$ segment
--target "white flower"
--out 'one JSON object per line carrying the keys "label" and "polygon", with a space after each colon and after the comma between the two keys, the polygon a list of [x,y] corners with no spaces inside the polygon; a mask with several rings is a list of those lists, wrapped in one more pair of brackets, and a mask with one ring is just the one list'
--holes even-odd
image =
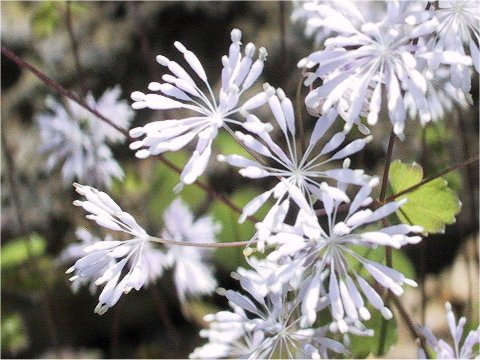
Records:
{"label": "white flower", "polygon": [[[135,113],[127,101],[120,99],[121,93],[121,87],[118,85],[110,89],[105,90],[97,102],[90,91],[87,95],[84,102],[99,113],[106,116],[114,121],[115,124],[124,129],[128,129]],[[78,118],[91,119],[91,122],[95,122],[95,128],[94,135],[100,139],[105,139],[110,143],[123,143],[125,140],[125,136],[120,132],[108,124],[98,119],[91,113],[73,101],[70,106]]]}
{"label": "white flower", "polygon": [[417,58],[440,64],[457,64],[470,65],[471,59],[461,54],[438,50],[432,53],[419,43],[418,38],[432,34],[438,27],[438,20],[426,11],[410,11],[410,6],[417,5],[413,2],[388,1],[386,5],[385,17],[380,21],[355,24],[345,17],[331,18],[325,26],[334,26],[339,35],[325,40],[325,49],[313,53],[299,62],[298,67],[312,68],[318,65],[314,73],[307,78],[304,85],[311,85],[316,78],[321,78],[323,83],[308,94],[305,101],[308,107],[315,108],[321,106],[324,112],[334,105],[346,122],[347,130],[355,123],[359,123],[359,116],[365,114],[370,125],[377,122],[382,103],[382,97],[386,98],[389,117],[392,123],[395,134],[402,136],[405,124],[406,116],[404,100],[405,94],[410,94],[423,123],[430,121],[431,117],[425,95],[427,88],[427,80],[417,68]]}
{"label": "white flower", "polygon": [[[78,228],[75,233],[76,237],[80,239],[81,243],[77,243],[69,244],[60,254],[57,260],[61,263],[65,263],[75,261],[84,256],[85,254],[85,248],[97,242],[102,240],[92,234],[87,230],[82,228]],[[77,293],[81,286],[85,285],[89,285],[89,290],[93,295],[97,288],[95,282],[99,276],[93,276],[91,277],[79,277],[71,281],[71,288],[74,293]],[[105,236],[105,241],[111,241],[112,239],[110,235]],[[112,266],[114,262],[115,262],[112,258]]]}
{"label": "white flower", "polygon": [[342,145],[346,138],[346,132],[342,131],[333,135],[322,148],[318,148],[318,144],[336,118],[337,113],[332,111],[319,118],[313,130],[305,153],[301,154],[296,145],[297,136],[293,107],[291,102],[280,88],[276,91],[266,83],[264,91],[245,103],[243,110],[249,111],[267,102],[285,138],[285,144],[281,147],[259,126],[257,131],[257,124],[262,124],[258,118],[251,113],[246,116],[245,127],[258,136],[259,141],[253,136],[237,131],[236,136],[248,149],[257,154],[265,157],[270,161],[269,165],[262,164],[255,160],[251,160],[239,155],[220,155],[218,159],[240,168],[239,172],[243,177],[254,178],[274,177],[280,180],[275,187],[257,196],[245,206],[239,221],[244,222],[246,217],[253,214],[271,197],[277,199],[275,204],[269,211],[262,223],[256,224],[260,231],[258,235],[261,241],[282,224],[290,205],[290,199],[294,200],[305,212],[313,213],[313,206],[319,196],[320,179],[330,179],[360,185],[365,184],[370,178],[361,170],[354,170],[346,168],[336,168],[331,164],[337,160],[343,160],[349,156],[362,150],[371,137],[357,139],[346,145]]}
{"label": "white flower", "polygon": [[[75,272],[70,280],[79,286],[83,283],[92,283],[94,287],[107,283],[101,293],[95,312],[102,314],[116,304],[122,294],[146,286],[162,276],[165,268],[172,268],[174,272],[174,280],[180,300],[184,302],[187,297],[211,293],[217,285],[210,268],[201,262],[205,257],[205,249],[176,245],[164,245],[168,248],[166,252],[154,246],[152,237],[139,225],[131,215],[124,211],[105,193],[88,186],[74,184],[77,192],[86,197],[86,201],[74,200],[74,205],[82,207],[89,213],[86,217],[94,221],[101,226],[111,230],[120,231],[128,234],[133,238],[125,241],[117,241],[108,236],[102,242],[88,233],[87,239],[81,244],[71,246],[63,253],[62,260],[79,258],[67,273]],[[163,240],[171,240],[179,242],[199,242],[210,243],[215,241],[215,236],[220,227],[209,217],[203,217],[194,222],[192,215],[179,199],[169,206],[164,216],[165,228],[162,234]]]}
{"label": "white flower", "polygon": [[[55,166],[62,163],[62,176],[66,184],[70,184],[74,179],[91,185],[109,188],[113,179],[122,179],[124,174],[121,168],[113,156],[111,151],[106,142],[112,143],[123,141],[123,135],[106,124],[104,124],[89,112],[71,100],[66,100],[66,107],[48,96],[46,103],[52,113],[41,114],[37,117],[42,143],[40,152],[47,154],[46,171],[51,172]],[[97,104],[90,93],[87,97],[87,103],[98,111],[112,116],[119,125],[128,126],[133,114],[132,110],[126,106],[126,102],[116,100],[120,93],[120,88],[105,91]]]}
{"label": "white flower", "polygon": [[[174,268],[174,281],[180,301],[184,302],[188,296],[197,296],[210,293],[214,291],[217,285],[216,281],[212,273],[212,269],[203,262],[207,254],[207,250],[201,248],[195,247],[172,245],[167,245],[168,250],[166,253],[165,266]],[[215,223],[211,217],[206,216],[194,221],[192,214],[181,200],[177,199],[169,206],[164,215],[165,228],[162,232],[162,238],[182,242],[196,242],[211,243],[215,242],[215,236],[220,230],[219,224]]]}
{"label": "white flower", "polygon": [[[459,88],[455,88],[450,81],[450,69],[443,66],[438,68],[433,72],[427,68],[422,72],[427,80],[427,85],[426,98],[430,115],[432,121],[438,121],[444,119],[447,114],[452,112],[456,107],[464,109],[473,104],[473,100],[471,94]],[[407,93],[404,98],[406,108],[411,119],[415,118],[418,114],[417,106],[411,94]],[[423,123],[422,119],[419,120]]]}
{"label": "white flower", "polygon": [[[138,290],[151,279],[161,275],[161,270],[154,264],[159,261],[162,263],[163,254],[159,253],[160,258],[153,262],[151,249],[147,249],[150,236],[146,232],[135,220],[131,215],[124,211],[106,194],[88,186],[74,184],[77,192],[86,197],[86,201],[74,200],[74,205],[82,207],[90,214],[85,217],[94,221],[98,224],[112,230],[124,232],[133,237],[131,240],[123,241],[107,240],[94,242],[83,249],[87,254],[75,262],[73,266],[67,270],[67,273],[74,273],[70,280],[74,281],[79,278],[95,278],[95,286],[106,284],[99,297],[99,302],[94,311],[99,314],[103,314],[111,307],[115,305],[123,293],[127,293],[134,288]],[[123,268],[128,268],[127,272],[122,274]],[[150,253],[149,257],[145,256],[145,252]]]}
{"label": "white flower", "polygon": [[[157,56],[157,62],[169,69],[173,75],[168,74],[161,77],[165,83],[153,82],[149,84],[149,91],[161,91],[165,95],[147,94],[137,91],[132,93],[133,109],[147,108],[160,110],[173,109],[184,109],[192,111],[196,115],[183,119],[176,119],[152,122],[142,127],[135,128],[130,131],[130,135],[135,138],[145,136],[142,140],[135,141],[129,146],[133,150],[137,150],[136,157],[141,158],[181,149],[196,137],[198,138],[196,148],[181,174],[181,181],[185,184],[191,184],[204,172],[211,153],[211,145],[221,127],[226,126],[226,122],[243,125],[230,117],[239,111],[239,103],[241,95],[255,83],[263,69],[263,64],[267,54],[265,48],[259,48],[259,59],[254,62],[255,46],[251,43],[247,44],[244,55],[240,53],[241,43],[241,31],[235,28],[231,33],[232,44],[229,49],[229,54],[222,57],[223,68],[221,78],[221,87],[217,100],[209,83],[204,69],[197,57],[182,44],[178,41],[173,44],[183,55],[185,60],[203,85],[198,85],[183,67],[163,56]],[[201,87],[208,90],[204,92]]]}
{"label": "white flower", "polygon": [[[453,347],[444,340],[442,339],[438,340],[432,332],[426,327],[419,327],[426,338],[428,344],[436,354],[436,358],[441,359],[471,359],[478,358],[478,349],[474,352],[474,348],[480,341],[480,326],[475,330],[471,330],[465,338],[461,345],[461,341],[464,336],[464,327],[466,323],[466,317],[461,317],[457,324],[450,302],[446,302],[445,306],[447,313],[447,318],[450,334],[453,340]],[[419,349],[418,358],[423,359],[427,358],[423,349]]]}
{"label": "white flower", "polygon": [[[337,32],[343,33],[344,29],[344,25],[350,22],[356,25],[365,23],[367,18],[370,21],[376,21],[379,1],[362,1],[362,2],[346,0],[342,1],[332,1],[314,0],[312,1],[300,1],[294,3],[295,7],[292,13],[291,19],[295,22],[305,22],[305,29],[304,33],[306,37],[314,37],[316,46],[322,44],[324,40]],[[349,20],[343,20],[344,17]]]}
{"label": "white flower", "polygon": [[[394,225],[376,230],[361,228],[365,225],[374,223],[388,216],[401,206],[404,202],[390,202],[373,211],[369,209],[360,209],[372,203],[370,195],[373,186],[379,182],[375,177],[370,183],[361,187],[351,202],[345,193],[346,185],[340,183],[338,187],[332,187],[324,183],[320,186],[322,200],[326,214],[328,227],[326,231],[317,224],[310,226],[317,219],[307,218],[301,210],[295,226],[289,233],[285,230],[269,238],[266,242],[277,247],[267,258],[285,262],[284,256],[291,259],[290,267],[304,267],[306,278],[303,284],[302,315],[302,324],[306,326],[313,324],[317,316],[318,306],[329,306],[333,319],[331,330],[338,330],[343,333],[348,331],[348,322],[356,323],[360,320],[368,320],[371,316],[364,303],[364,297],[389,320],[393,314],[384,304],[379,294],[359,273],[354,263],[361,265],[376,281],[382,287],[390,290],[397,296],[402,295],[404,283],[416,287],[415,282],[406,278],[398,271],[364,257],[355,252],[354,246],[373,248],[380,246],[388,246],[399,248],[408,243],[419,243],[421,236],[408,236],[408,232],[417,232],[422,230],[419,226]],[[343,203],[351,203],[346,215],[342,216],[338,208]]]}
{"label": "white flower", "polygon": [[[438,2],[438,7],[435,9],[434,14],[439,23],[437,33],[433,40],[433,46],[434,52],[445,51],[465,55],[465,47],[468,47],[471,58],[476,71],[480,73],[480,54],[478,44],[480,41],[480,8],[477,0],[443,0]],[[451,66],[451,81],[454,86],[468,92],[471,88],[470,65],[459,63]],[[435,57],[431,61],[436,62]]]}
{"label": "white flower", "polygon": [[208,330],[202,330],[200,335],[208,339],[207,344],[194,350],[190,358],[246,358],[250,359],[269,358],[293,358],[297,357],[328,358],[327,350],[332,350],[338,353],[347,354],[345,347],[339,342],[325,336],[329,330],[325,327],[311,328],[300,328],[299,323],[299,314],[298,302],[295,295],[290,299],[288,295],[289,287],[281,284],[278,292],[269,291],[263,275],[264,265],[259,261],[255,266],[255,270],[248,270],[242,269],[235,275],[249,296],[230,290],[223,290],[233,311],[221,311],[215,314],[206,315],[205,320],[211,324]]}

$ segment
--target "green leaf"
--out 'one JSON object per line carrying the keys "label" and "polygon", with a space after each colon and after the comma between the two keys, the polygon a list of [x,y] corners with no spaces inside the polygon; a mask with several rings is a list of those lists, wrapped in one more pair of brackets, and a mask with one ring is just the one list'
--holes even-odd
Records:
{"label": "green leaf", "polygon": [[32,234],[27,238],[18,238],[7,243],[1,247],[1,253],[0,257],[2,270],[14,267],[27,261],[30,256],[38,257],[44,254],[46,249],[46,242],[44,238],[36,234]]}
{"label": "green leaf", "polygon": [[[460,210],[461,204],[455,192],[448,186],[448,182],[442,178],[438,178],[429,182],[415,190],[397,198],[396,200],[407,198],[408,202],[397,211],[397,215],[402,222],[406,224],[421,225],[424,229],[424,234],[444,232],[446,224],[454,224],[456,215]],[[396,160],[390,165],[389,180],[394,194],[397,193],[417,184],[423,179],[423,169],[419,164],[413,163],[411,165],[402,163],[400,160]]]}

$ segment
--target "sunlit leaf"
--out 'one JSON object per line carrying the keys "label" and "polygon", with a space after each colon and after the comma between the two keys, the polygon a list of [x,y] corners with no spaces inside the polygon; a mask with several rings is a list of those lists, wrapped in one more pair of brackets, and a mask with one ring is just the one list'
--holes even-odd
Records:
{"label": "sunlit leaf", "polygon": [[[448,182],[441,177],[427,183],[419,188],[396,199],[400,200],[406,197],[409,201],[397,211],[397,215],[402,222],[406,224],[411,224],[423,226],[425,234],[432,233],[439,233],[444,231],[446,225],[454,223],[456,214],[460,211],[461,204],[455,192],[448,186]],[[419,183],[423,178],[423,170],[421,166],[415,163],[409,165],[397,160],[391,163],[389,175],[389,179],[393,192],[397,193]]]}

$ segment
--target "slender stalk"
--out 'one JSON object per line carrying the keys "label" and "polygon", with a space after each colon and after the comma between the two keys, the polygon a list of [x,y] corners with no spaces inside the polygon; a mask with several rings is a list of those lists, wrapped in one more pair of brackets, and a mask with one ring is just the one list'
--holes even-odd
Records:
{"label": "slender stalk", "polygon": [[[427,249],[426,247],[427,243],[427,239],[426,237],[418,244],[419,250],[419,255],[420,261],[419,268],[420,272],[419,277],[419,286],[421,294],[421,319],[422,323],[425,323],[426,317],[426,307],[427,301],[426,296],[425,281],[427,269],[427,259],[426,255]],[[428,124],[423,127],[421,134],[421,142],[422,146],[420,162],[423,168],[427,168],[428,158],[427,154],[427,150],[426,131]]]}
{"label": "slender stalk", "polygon": [[160,243],[168,245],[174,245],[191,247],[212,248],[217,248],[240,247],[250,246],[248,245],[256,244],[257,241],[240,241],[236,242],[218,243],[208,243],[188,242],[184,242],[171,240],[150,236],[148,240],[154,242]]}
{"label": "slender stalk", "polygon": [[169,314],[168,309],[165,305],[164,300],[159,290],[157,289],[156,284],[152,284],[149,288],[152,294],[152,299],[158,314],[161,320],[165,326],[166,332],[168,337],[175,343],[180,339],[179,335],[171,319]]}
{"label": "slender stalk", "polygon": [[298,81],[296,93],[296,107],[297,119],[299,131],[300,143],[301,151],[302,155],[305,154],[306,149],[305,132],[303,120],[302,107],[303,109],[303,103],[301,99],[301,93],[303,86],[303,77],[301,77],[299,81]]}
{"label": "slender stalk", "polygon": [[[478,209],[477,202],[478,196],[477,187],[474,180],[474,171],[472,166],[465,166],[465,170],[469,192],[469,206],[470,222],[473,228],[478,229],[479,224],[478,221]],[[458,120],[458,124],[464,158],[470,157],[470,151],[468,135],[469,131],[469,127],[463,116],[459,116],[458,112],[455,112],[455,116]],[[468,293],[468,299],[467,308],[465,312],[465,316],[470,319],[472,312],[473,288],[470,269],[470,263],[468,253],[468,247],[465,247],[463,255],[466,261],[465,264],[467,269]]]}
{"label": "slender stalk", "polygon": [[382,179],[380,197],[379,195],[379,200],[380,202],[384,202],[385,200],[388,183],[389,170],[392,158],[394,144],[396,136],[392,129],[389,140],[386,157],[384,166],[384,170]]}
{"label": "slender stalk", "polygon": [[85,95],[87,88],[85,82],[86,77],[84,76],[84,72],[80,59],[78,45],[73,28],[72,20],[71,5],[71,1],[66,0],[65,16],[65,20],[67,29],[70,39],[72,47],[72,51],[74,59],[79,82],[80,82],[81,94]]}
{"label": "slender stalk", "polygon": [[280,54],[283,61],[284,72],[288,63],[287,58],[288,56],[286,42],[286,28],[287,24],[286,17],[286,2],[284,1],[279,1],[279,26],[281,43],[280,46]]}
{"label": "slender stalk", "polygon": [[[74,93],[64,88],[32,65],[22,59],[6,48],[2,46],[1,51],[6,57],[15,62],[19,66],[29,70],[47,85],[52,88],[60,94],[74,101],[101,120],[111,126],[124,135],[129,138],[128,130],[117,125],[94,109],[89,106],[84,100]],[[223,195],[216,192],[207,185],[198,180],[194,184],[219,201],[223,203],[234,211],[240,214],[242,213],[242,209],[234,204],[233,202]],[[163,155],[158,155],[158,159],[171,169],[179,174],[183,171],[182,170],[166,159]],[[247,219],[255,224],[259,220],[252,216],[248,216]]]}
{"label": "slender stalk", "polygon": [[417,328],[414,324],[414,321],[410,317],[408,313],[401,303],[399,299],[393,294],[392,294],[391,298],[399,313],[405,322],[412,336],[419,339],[421,347],[422,347],[428,359],[429,350],[428,350],[425,337]]}
{"label": "slender stalk", "polygon": [[30,71],[47,85],[56,91],[60,94],[68,98],[77,103],[98,118],[105,122],[118,131],[127,137],[129,137],[128,130],[121,127],[117,125],[113,122],[88,105],[83,99],[73,92],[66,89],[56,82],[32,65],[28,63],[21,58],[16,55],[5,47],[1,46],[1,51],[5,56],[14,62],[21,67],[26,69]]}
{"label": "slender stalk", "polygon": [[140,49],[147,66],[148,73],[152,79],[159,79],[161,75],[158,67],[155,61],[155,55],[150,45],[144,26],[145,20],[139,12],[139,7],[141,3],[134,1],[132,2],[128,2],[128,6],[133,18],[135,19],[137,35],[140,43]]}
{"label": "slender stalk", "polygon": [[[0,134],[2,147],[4,152],[7,169],[7,180],[10,186],[13,205],[15,209],[16,216],[19,227],[22,234],[27,235],[28,231],[27,227],[23,218],[25,211],[21,201],[16,179],[15,180],[16,169],[12,154],[12,153],[6,142],[5,128],[4,126]],[[47,292],[47,288],[40,293],[41,305],[46,324],[46,327],[53,346],[58,356],[59,355],[60,349],[57,330],[54,322]],[[42,270],[39,265],[33,251],[31,242],[27,240],[26,247],[28,257],[33,266],[33,271],[38,274],[42,274]]]}
{"label": "slender stalk", "polygon": [[[384,169],[381,186],[379,201],[381,204],[385,203],[386,192],[388,183],[389,170],[392,158],[394,144],[396,136],[392,128],[390,135],[387,151],[385,162]],[[380,332],[380,336],[378,346],[378,354],[384,354],[388,322],[386,319],[383,319],[381,328]],[[392,248],[386,245],[385,250],[386,265],[391,268],[393,267],[392,260]],[[390,300],[390,292],[386,292],[385,301],[388,304]],[[388,227],[389,223],[387,218],[382,219],[384,227]]]}

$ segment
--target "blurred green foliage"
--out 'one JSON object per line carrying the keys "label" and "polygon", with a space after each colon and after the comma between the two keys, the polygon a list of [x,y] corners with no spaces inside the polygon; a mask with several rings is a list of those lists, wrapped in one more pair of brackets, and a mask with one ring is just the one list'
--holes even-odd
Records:
{"label": "blurred green foliage", "polygon": [[[56,31],[63,20],[66,9],[66,1],[43,1],[38,3],[37,7],[33,13],[31,20],[31,24],[33,32],[38,38],[45,38],[51,35]],[[84,2],[74,2],[70,1],[70,8],[72,15],[80,14],[86,11],[88,7]]]}
{"label": "blurred green foliage", "polygon": [[6,352],[14,355],[24,349],[28,346],[28,339],[25,330],[24,323],[19,313],[12,313],[10,314],[2,314],[1,325],[1,345],[2,353]]}
{"label": "blurred green foliage", "polygon": [[[385,322],[387,327],[383,327],[384,319],[379,311],[368,306],[369,309],[372,316],[370,320],[362,322],[369,329],[374,330],[374,335],[371,337],[352,335],[350,336],[351,340],[351,358],[365,358],[372,355],[379,356],[384,355],[390,348],[393,345],[397,342],[398,335],[397,322],[395,317]],[[385,340],[382,350],[379,347],[380,337],[383,335]],[[386,336],[382,334],[386,332]]]}
{"label": "blurred green foliage", "polygon": [[1,261],[1,268],[3,272],[9,269],[20,265],[26,262],[31,257],[39,257],[45,254],[46,246],[46,242],[44,238],[36,234],[32,234],[32,235],[15,239],[1,246],[1,253],[0,257]]}

